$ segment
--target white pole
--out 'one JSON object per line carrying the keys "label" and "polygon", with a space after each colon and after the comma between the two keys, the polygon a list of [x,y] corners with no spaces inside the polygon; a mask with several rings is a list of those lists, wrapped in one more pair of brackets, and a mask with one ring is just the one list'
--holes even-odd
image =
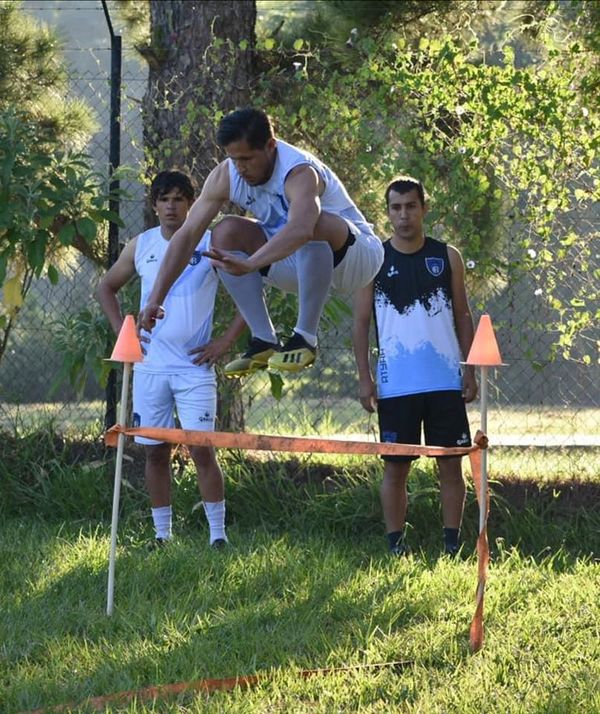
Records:
{"label": "white pole", "polygon": [[[485,527],[485,523],[487,506],[487,449],[481,449],[481,472],[480,495],[480,503],[479,532],[482,533]],[[480,369],[480,413],[481,431],[487,436],[487,386],[488,366],[481,366]]]}
{"label": "white pole", "polygon": [[[125,436],[121,431],[118,436],[114,483],[111,531],[111,539],[109,561],[108,588],[107,605],[107,615],[111,616],[113,612],[114,596],[115,570],[117,535],[118,520],[121,480],[123,456],[125,440]],[[123,377],[121,398],[119,420],[118,422],[120,426],[126,426],[130,376],[132,365],[131,363],[124,363]]]}

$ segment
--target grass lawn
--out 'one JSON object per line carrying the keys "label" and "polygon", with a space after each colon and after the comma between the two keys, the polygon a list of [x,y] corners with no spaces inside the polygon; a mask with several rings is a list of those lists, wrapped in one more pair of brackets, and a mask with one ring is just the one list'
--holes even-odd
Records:
{"label": "grass lawn", "polygon": [[[112,474],[111,457],[95,444],[69,444],[49,433],[33,433],[14,440],[4,439],[0,455],[0,685],[0,711],[7,714],[69,704],[67,711],[92,711],[86,698],[191,680],[260,674],[258,686],[213,694],[185,692],[174,698],[105,705],[108,712],[396,712],[600,712],[600,479],[545,486],[508,480],[495,484],[490,525],[493,558],[486,596],[484,650],[470,654],[467,640],[477,575],[473,550],[478,519],[473,494],[469,493],[463,531],[465,558],[453,561],[440,556],[441,532],[437,488],[429,460],[418,465],[410,485],[410,540],[414,553],[409,559],[389,559],[385,549],[377,491],[380,463],[338,458],[328,465],[309,458],[252,459],[234,452],[222,456],[227,477],[230,548],[221,553],[207,549],[207,530],[198,510],[195,481],[186,464],[175,462],[176,542],[157,552],[148,553],[144,545],[151,535],[146,499],[139,480],[140,454],[128,449],[122,505],[113,618],[105,616]],[[306,679],[299,675],[303,669],[357,667]],[[400,666],[363,667],[400,661]]]}

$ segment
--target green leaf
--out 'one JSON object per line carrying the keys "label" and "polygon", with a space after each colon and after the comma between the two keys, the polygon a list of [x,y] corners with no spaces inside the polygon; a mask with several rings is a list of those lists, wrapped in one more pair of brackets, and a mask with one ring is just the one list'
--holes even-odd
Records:
{"label": "green leaf", "polygon": [[49,280],[52,285],[56,285],[58,283],[59,279],[59,274],[55,267],[51,264],[49,264],[47,269],[47,273],[48,277]]}
{"label": "green leaf", "polygon": [[304,45],[304,40],[301,38],[299,38],[294,41],[293,46],[294,50],[298,51],[302,49]]}
{"label": "green leaf", "polygon": [[61,228],[58,233],[58,238],[61,243],[66,246],[71,245],[76,235],[76,229],[74,223],[68,223]]}
{"label": "green leaf", "polygon": [[97,235],[97,225],[91,218],[85,217],[80,219],[76,223],[76,230],[78,234],[82,236],[87,243],[91,243]]}
{"label": "green leaf", "polygon": [[283,393],[283,389],[284,383],[283,379],[279,373],[275,373],[269,372],[269,376],[272,396],[278,401],[281,400]]}

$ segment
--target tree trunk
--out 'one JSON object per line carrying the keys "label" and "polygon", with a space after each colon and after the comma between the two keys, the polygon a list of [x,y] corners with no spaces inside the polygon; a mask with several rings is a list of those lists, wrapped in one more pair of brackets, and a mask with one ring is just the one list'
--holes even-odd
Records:
{"label": "tree trunk", "polygon": [[248,103],[251,83],[254,77],[254,61],[256,7],[254,0],[151,0],[151,45],[143,51],[149,65],[148,90],[145,99],[145,144],[150,172],[175,166],[188,169],[200,185],[219,160],[218,149],[214,140],[216,125],[221,115]]}
{"label": "tree trunk", "polygon": [[[151,24],[151,44],[141,51],[149,65],[148,87],[144,103],[144,136],[148,177],[164,169],[178,168],[188,170],[200,188],[208,174],[222,158],[215,141],[216,125],[223,114],[248,104],[254,73],[256,2],[250,0],[150,0]],[[219,428],[225,430],[244,430],[243,404],[239,382],[226,380],[219,376]],[[214,333],[221,333],[234,313],[229,299],[227,309],[218,311]],[[146,211],[146,226],[155,225],[151,210]]]}

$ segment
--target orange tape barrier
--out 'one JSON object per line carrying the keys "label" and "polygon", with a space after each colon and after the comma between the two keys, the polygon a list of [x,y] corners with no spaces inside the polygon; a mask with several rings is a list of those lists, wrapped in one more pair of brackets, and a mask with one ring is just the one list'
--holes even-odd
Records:
{"label": "orange tape barrier", "polygon": [[379,442],[367,442],[307,437],[293,437],[244,433],[200,431],[158,428],[129,428],[115,425],[106,432],[104,439],[107,446],[116,447],[119,432],[129,437],[139,436],[169,443],[199,446],[212,446],[218,448],[233,448],[246,450],[311,453],[337,453],[363,455],[385,455],[428,456],[432,457],[445,456],[464,456],[487,446],[487,437],[478,431],[474,440],[476,445],[469,447],[447,447],[425,446]]}
{"label": "orange tape barrier", "polygon": [[[154,686],[97,697],[90,698],[79,704],[72,703],[44,709],[37,709],[26,714],[46,714],[66,712],[85,707],[101,711],[109,704],[116,704],[120,705],[126,702],[156,700],[174,696],[187,692],[194,692],[211,693],[221,690],[229,691],[237,687],[244,688],[255,686],[267,679],[267,675],[249,675],[219,679],[205,679]],[[400,668],[413,663],[412,661],[394,661],[382,663],[365,664],[336,668],[330,668],[303,670],[298,673],[299,677],[306,679],[313,676],[349,672],[366,669]]]}
{"label": "orange tape barrier", "polygon": [[141,436],[168,443],[261,451],[315,453],[337,453],[361,455],[445,456],[469,456],[479,508],[485,507],[485,524],[478,537],[477,543],[478,565],[478,583],[476,591],[476,610],[470,628],[470,647],[473,652],[480,650],[483,644],[483,604],[489,564],[489,547],[487,535],[487,519],[489,511],[489,490],[486,489],[485,504],[481,504],[481,450],[488,447],[487,435],[478,430],[475,435],[473,447],[440,447],[330,439],[307,437],[292,437],[246,433],[219,432],[150,428],[126,428],[116,424],[105,433],[106,446],[116,446],[120,432],[127,436]]}
{"label": "orange tape barrier", "polygon": [[489,488],[486,488],[485,499],[485,504],[482,503],[481,494],[481,451],[469,454],[475,490],[480,509],[485,508],[483,526],[479,533],[476,546],[478,558],[478,581],[475,598],[476,602],[476,610],[470,628],[470,648],[473,653],[482,649],[484,637],[483,617],[484,597],[489,565],[489,546],[487,532],[487,524],[490,504],[489,493]]}

